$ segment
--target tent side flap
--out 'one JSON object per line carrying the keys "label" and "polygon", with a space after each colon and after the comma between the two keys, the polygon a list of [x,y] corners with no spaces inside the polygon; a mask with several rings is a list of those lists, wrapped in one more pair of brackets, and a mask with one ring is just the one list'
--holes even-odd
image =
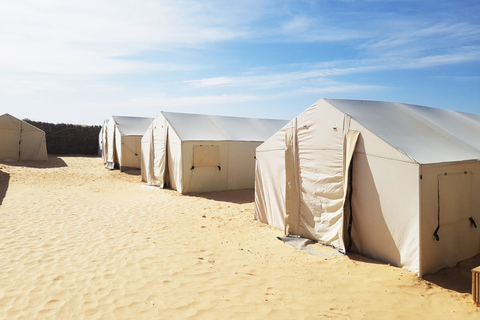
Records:
{"label": "tent side flap", "polygon": [[285,128],[285,155],[284,153],[285,164],[285,234],[299,234],[299,219],[300,205],[299,174],[298,151],[297,124],[297,118],[294,118],[292,127]]}
{"label": "tent side flap", "polygon": [[104,159],[105,167],[109,169],[114,169],[115,164],[117,161],[115,149],[116,151],[115,134],[116,126],[115,121],[111,118],[108,122],[106,128],[107,126],[106,133],[106,140],[104,154],[105,155]]}
{"label": "tent side flap", "polygon": [[344,176],[344,137],[349,130],[348,125],[345,121],[345,114],[327,104],[320,104],[309,108],[297,117],[297,139],[300,194],[299,193],[300,205],[298,224],[298,235],[315,239],[322,243],[344,250],[344,244],[342,236],[344,224],[343,218]]}
{"label": "tent side flap", "polygon": [[154,185],[153,180],[153,155],[154,151],[153,138],[154,140],[153,134],[153,130],[154,122],[152,122],[141,139],[141,175],[142,181],[146,182],[149,185]]}
{"label": "tent side flap", "polygon": [[[168,143],[170,134],[169,133],[170,129],[163,117],[160,117],[155,125],[155,129],[153,132],[153,142],[152,146],[153,150],[153,167],[151,168],[153,171],[153,175],[154,185],[156,185],[163,188],[168,182],[168,175],[166,175],[167,167],[167,162],[166,160],[168,156],[167,151],[167,143]],[[173,134],[172,137],[173,140]]]}
{"label": "tent side flap", "polygon": [[122,136],[119,130],[118,126],[115,126],[114,133],[115,137],[114,139],[115,143],[115,147],[113,151],[115,155],[114,158],[118,161],[116,162],[120,168],[124,158],[124,150],[122,147],[123,142],[122,140]]}
{"label": "tent side flap", "polygon": [[[168,140],[166,151],[166,157],[167,161],[165,165],[168,173],[170,187],[176,190],[181,193],[183,193],[184,187],[183,179],[184,181],[183,165],[182,142],[174,130],[169,127],[168,132]],[[156,156],[155,161],[161,161]],[[189,166],[188,170],[191,168]]]}

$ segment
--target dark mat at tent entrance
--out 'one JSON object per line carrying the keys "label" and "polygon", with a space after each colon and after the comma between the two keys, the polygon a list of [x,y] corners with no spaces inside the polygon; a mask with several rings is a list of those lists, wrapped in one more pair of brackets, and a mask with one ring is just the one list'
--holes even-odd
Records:
{"label": "dark mat at tent entrance", "polygon": [[339,256],[343,256],[343,254],[332,248],[327,246],[324,246],[313,240],[305,238],[290,236],[284,237],[276,237],[280,240],[292,246],[308,253],[314,255],[320,256],[326,259],[333,258]]}

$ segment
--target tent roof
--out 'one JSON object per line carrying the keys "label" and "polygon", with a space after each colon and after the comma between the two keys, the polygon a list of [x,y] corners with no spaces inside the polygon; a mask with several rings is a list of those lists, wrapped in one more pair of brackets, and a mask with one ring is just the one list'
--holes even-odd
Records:
{"label": "tent roof", "polygon": [[141,117],[119,116],[112,116],[112,118],[115,122],[120,133],[124,136],[137,136],[135,135],[143,136],[146,131],[153,120],[153,118]]}
{"label": "tent roof", "polygon": [[262,142],[267,139],[282,127],[288,123],[288,120],[263,119],[223,116],[192,114],[165,112],[161,112],[179,136],[181,140],[186,141],[258,141]]}
{"label": "tent roof", "polygon": [[33,130],[37,130],[43,132],[45,132],[44,131],[37,127],[27,122],[13,116],[7,113],[0,115],[0,118],[7,119],[7,118],[9,119],[11,123],[15,123],[22,122],[25,127],[25,125],[27,126]]}
{"label": "tent roof", "polygon": [[408,104],[393,102],[332,99],[320,99],[326,102],[343,112],[391,145],[403,152],[416,162],[424,164],[433,163],[468,161],[480,159],[480,115],[466,113]]}

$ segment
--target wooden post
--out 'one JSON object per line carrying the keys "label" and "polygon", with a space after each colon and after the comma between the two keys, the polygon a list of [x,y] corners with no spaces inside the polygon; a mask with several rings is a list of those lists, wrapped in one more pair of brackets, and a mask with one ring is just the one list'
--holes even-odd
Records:
{"label": "wooden post", "polygon": [[473,269],[472,270],[472,297],[476,305],[479,306],[480,302],[480,266]]}

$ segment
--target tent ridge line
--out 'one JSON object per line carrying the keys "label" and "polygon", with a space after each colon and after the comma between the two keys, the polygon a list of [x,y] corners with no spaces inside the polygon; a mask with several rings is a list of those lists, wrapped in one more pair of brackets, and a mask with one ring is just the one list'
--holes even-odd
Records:
{"label": "tent ridge line", "polygon": [[378,158],[390,160],[399,162],[408,163],[414,163],[419,165],[422,163],[420,163],[414,159],[413,160],[412,158],[413,162],[388,157],[377,155],[359,151],[355,151],[356,154],[364,154],[364,155]]}

